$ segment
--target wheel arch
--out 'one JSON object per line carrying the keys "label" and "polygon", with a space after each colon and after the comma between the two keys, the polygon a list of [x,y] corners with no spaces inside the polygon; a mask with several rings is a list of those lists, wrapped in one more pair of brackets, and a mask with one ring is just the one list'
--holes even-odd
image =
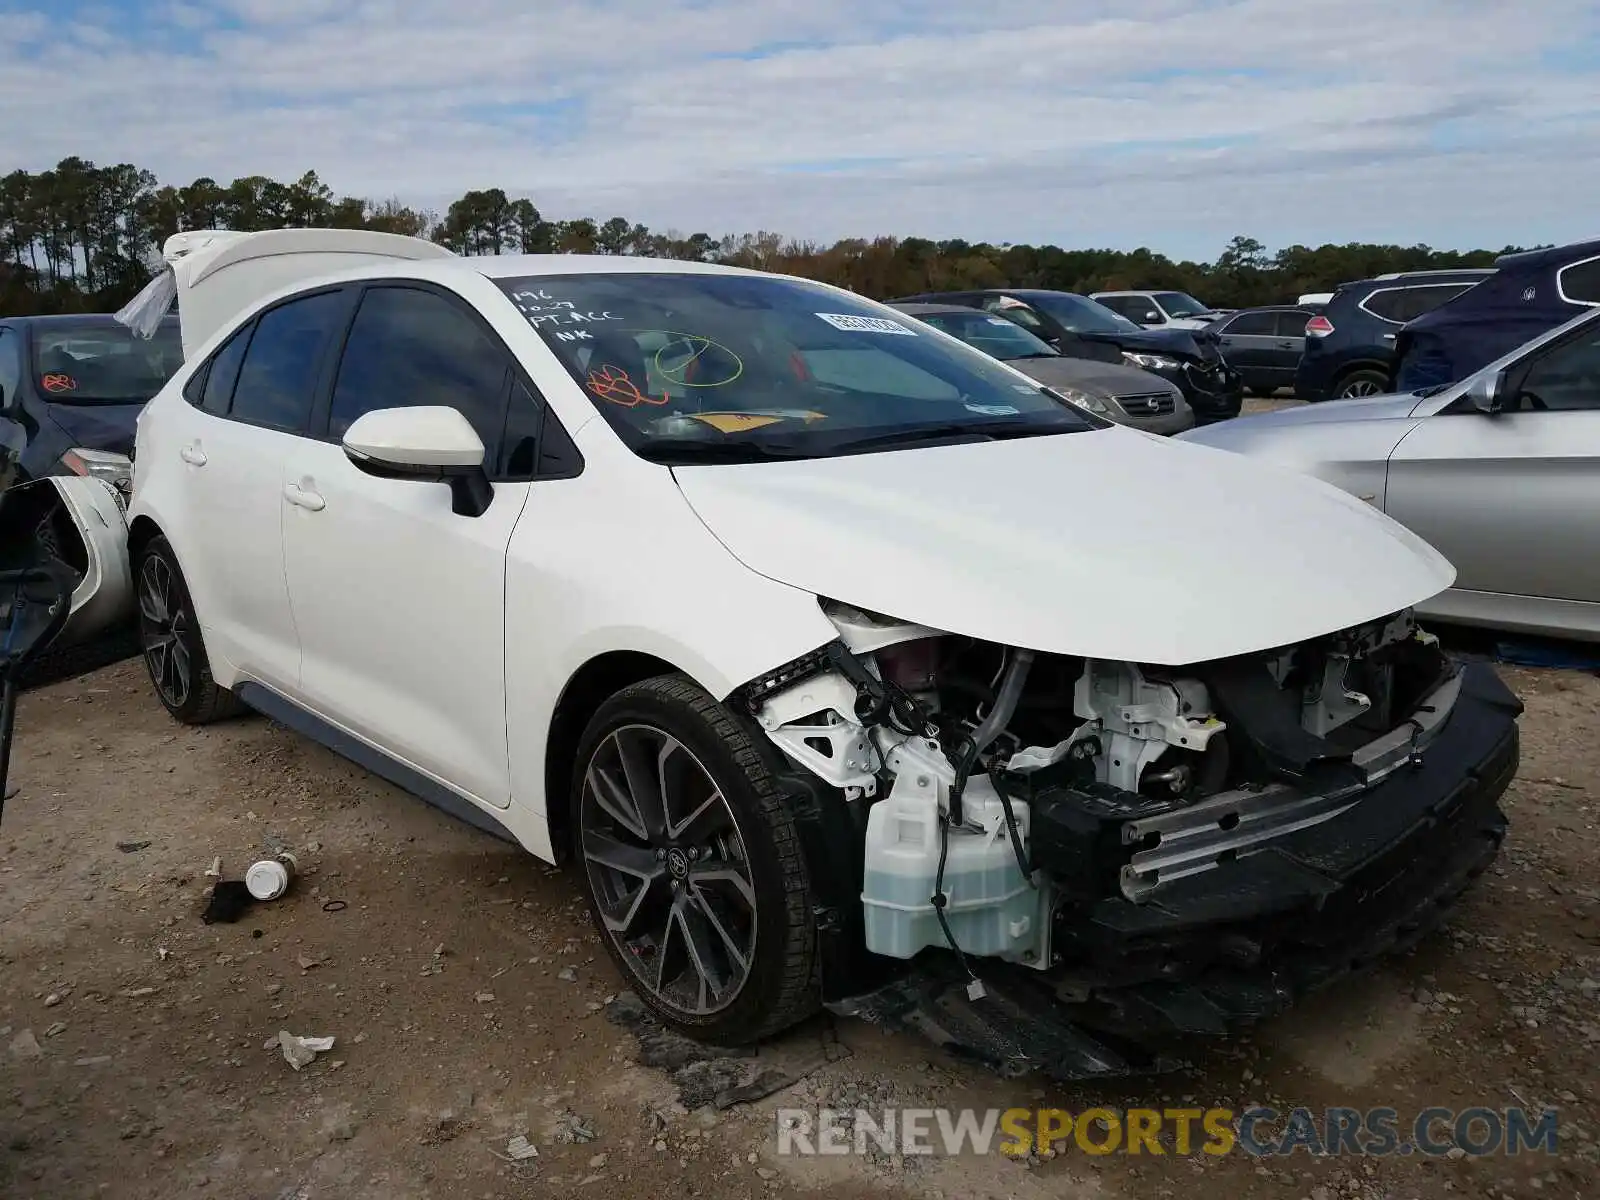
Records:
{"label": "wheel arch", "polygon": [[141,514],[133,519],[129,526],[127,541],[129,560],[131,570],[140,552],[155,538],[162,535],[162,530],[155,520],[147,515]]}
{"label": "wheel arch", "polygon": [[680,673],[681,668],[653,654],[631,650],[613,650],[592,657],[574,672],[563,688],[552,711],[547,734],[544,767],[545,812],[554,860],[562,864],[569,856],[570,817],[567,800],[579,742],[596,711],[610,697],[626,687],[657,676]]}
{"label": "wheel arch", "polygon": [[1376,359],[1360,358],[1342,364],[1331,376],[1329,387],[1330,393],[1335,390],[1353,374],[1362,371],[1370,371],[1387,376],[1391,373],[1391,364]]}

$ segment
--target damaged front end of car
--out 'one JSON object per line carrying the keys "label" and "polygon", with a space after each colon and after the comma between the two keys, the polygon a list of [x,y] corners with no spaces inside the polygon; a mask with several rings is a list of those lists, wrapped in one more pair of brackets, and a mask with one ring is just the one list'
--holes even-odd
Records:
{"label": "damaged front end of car", "polygon": [[1497,853],[1507,826],[1498,801],[1517,768],[1520,703],[1487,665],[1455,663],[1406,611],[1298,644],[1179,668],[1039,653],[933,630],[824,600],[838,640],[745,686],[733,697],[794,767],[787,781],[817,888],[824,999],[832,1010],[914,1031],[1007,1074],[1039,1071],[1061,1080],[1160,1069],[1178,1062],[1196,1038],[1230,1033],[1424,935]]}

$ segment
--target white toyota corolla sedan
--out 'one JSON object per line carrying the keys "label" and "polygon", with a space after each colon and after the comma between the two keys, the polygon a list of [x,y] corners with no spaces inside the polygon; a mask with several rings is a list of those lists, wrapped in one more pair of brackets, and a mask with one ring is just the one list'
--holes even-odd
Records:
{"label": "white toyota corolla sedan", "polygon": [[998,1067],[1074,1077],[1148,1067],[1182,1036],[1222,1033],[1421,935],[1497,850],[1505,830],[1498,799],[1516,767],[1518,703],[1487,667],[1452,663],[1409,611],[1453,582],[1451,564],[1391,519],[1329,485],[1239,457],[1114,426],[962,343],[855,294],[811,281],[704,264],[617,257],[457,257],[427,243],[367,233],[179,234],[155,300],[178,297],[188,361],[140,416],[128,526],[145,656],[160,702],[185,723],[255,708],[547,861],[573,860],[607,950],[661,1020],[709,1041],[750,1042],[823,1006],[921,1030]]}

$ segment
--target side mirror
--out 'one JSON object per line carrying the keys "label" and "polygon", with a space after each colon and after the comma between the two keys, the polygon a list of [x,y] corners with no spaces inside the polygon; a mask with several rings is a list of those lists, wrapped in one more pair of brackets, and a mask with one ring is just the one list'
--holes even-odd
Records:
{"label": "side mirror", "polygon": [[1163,318],[1161,314],[1152,310],[1146,312],[1143,316],[1142,323],[1147,324],[1159,324],[1163,323]]}
{"label": "side mirror", "polygon": [[345,432],[342,442],[347,457],[358,469],[379,478],[449,483],[452,494],[452,509],[459,515],[475,517],[486,511],[495,494],[483,466],[485,449],[475,430],[458,409],[445,406],[417,406],[369,411],[356,419]]}
{"label": "side mirror", "polygon": [[1505,372],[1482,373],[1471,381],[1465,395],[1471,405],[1480,412],[1492,415],[1504,410],[1506,402],[1505,391],[1506,381]]}

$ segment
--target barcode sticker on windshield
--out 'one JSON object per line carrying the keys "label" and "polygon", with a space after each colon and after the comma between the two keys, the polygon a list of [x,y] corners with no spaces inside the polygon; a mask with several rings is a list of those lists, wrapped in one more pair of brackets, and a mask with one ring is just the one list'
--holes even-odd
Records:
{"label": "barcode sticker on windshield", "polygon": [[870,332],[916,336],[913,330],[898,322],[890,319],[833,313],[815,313],[818,317],[840,330],[856,332]]}

